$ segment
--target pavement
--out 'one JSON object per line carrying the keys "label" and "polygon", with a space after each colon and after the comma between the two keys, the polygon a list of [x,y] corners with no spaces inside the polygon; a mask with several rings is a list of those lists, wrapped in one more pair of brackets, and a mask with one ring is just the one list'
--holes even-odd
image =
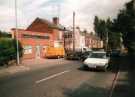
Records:
{"label": "pavement", "polygon": [[61,58],[62,59],[34,59],[26,60],[22,61],[20,65],[14,65],[7,67],[8,66],[0,67],[0,77],[2,77],[10,75],[17,73],[26,72],[27,71],[34,70],[38,70],[38,69],[50,67],[60,65],[64,63],[68,63],[70,61],[66,60],[65,60]]}
{"label": "pavement", "polygon": [[[30,72],[14,73],[13,75],[6,77],[1,77],[0,80],[0,97],[108,97],[110,93],[110,89],[112,85],[116,72],[109,71],[107,72],[98,71],[88,70],[84,70],[82,67],[82,63],[78,61],[69,61],[61,59],[59,60],[60,59],[52,61],[53,60],[48,60],[48,63],[45,63],[42,61],[44,63],[45,67],[44,67],[42,63],[35,65],[33,67],[34,68],[28,71]],[[25,66],[32,67],[30,64],[25,64]],[[38,67],[38,65],[40,65],[40,68],[38,69],[34,69]],[[30,62],[25,62],[28,63],[33,61],[28,61]],[[33,62],[33,64],[37,64],[34,62]],[[54,64],[50,66],[49,64]]]}
{"label": "pavement", "polygon": [[129,60],[129,58],[125,56],[126,57],[124,57],[120,60],[119,60],[121,64],[119,66],[119,70],[118,77],[116,81],[115,87],[113,91],[112,97],[135,97],[135,69],[134,67],[130,67],[132,63],[134,66],[135,64],[134,62]]}
{"label": "pavement", "polygon": [[55,66],[65,64],[70,62],[72,61],[66,60],[63,58],[59,58],[61,59],[36,59],[26,60],[22,61],[22,65],[31,69],[40,69],[41,68]]}

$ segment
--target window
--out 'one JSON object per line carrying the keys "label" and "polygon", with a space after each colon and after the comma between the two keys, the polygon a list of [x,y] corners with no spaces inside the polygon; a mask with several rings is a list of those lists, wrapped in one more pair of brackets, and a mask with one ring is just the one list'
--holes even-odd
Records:
{"label": "window", "polygon": [[40,39],[49,39],[50,37],[48,35],[44,36],[35,35],[31,35],[23,34],[24,39],[25,38],[29,38]]}
{"label": "window", "polygon": [[23,50],[24,48],[24,54],[31,54],[32,52],[32,46],[28,45],[26,46],[24,46]]}

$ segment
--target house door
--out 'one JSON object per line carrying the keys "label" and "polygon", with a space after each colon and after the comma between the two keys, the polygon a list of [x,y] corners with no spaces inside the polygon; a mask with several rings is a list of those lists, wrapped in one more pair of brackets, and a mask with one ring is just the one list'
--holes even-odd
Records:
{"label": "house door", "polygon": [[36,58],[40,58],[40,46],[38,46],[40,45],[36,46]]}

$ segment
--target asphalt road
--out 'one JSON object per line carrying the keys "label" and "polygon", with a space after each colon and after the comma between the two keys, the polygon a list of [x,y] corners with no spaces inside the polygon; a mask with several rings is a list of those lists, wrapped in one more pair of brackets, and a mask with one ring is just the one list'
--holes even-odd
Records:
{"label": "asphalt road", "polygon": [[110,90],[115,73],[111,72],[94,71],[84,70],[82,69],[82,65],[80,62],[72,61],[68,64],[64,64],[62,65],[45,68],[39,69],[40,70],[35,70],[19,74],[13,75],[15,76],[10,76],[0,79],[0,97],[108,97],[109,95]]}

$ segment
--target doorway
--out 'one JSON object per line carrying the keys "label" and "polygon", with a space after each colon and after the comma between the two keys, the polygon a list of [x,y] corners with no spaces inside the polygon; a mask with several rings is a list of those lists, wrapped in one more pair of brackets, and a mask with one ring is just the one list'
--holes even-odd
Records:
{"label": "doorway", "polygon": [[40,46],[38,44],[36,47],[36,58],[39,59],[41,54],[40,51]]}

